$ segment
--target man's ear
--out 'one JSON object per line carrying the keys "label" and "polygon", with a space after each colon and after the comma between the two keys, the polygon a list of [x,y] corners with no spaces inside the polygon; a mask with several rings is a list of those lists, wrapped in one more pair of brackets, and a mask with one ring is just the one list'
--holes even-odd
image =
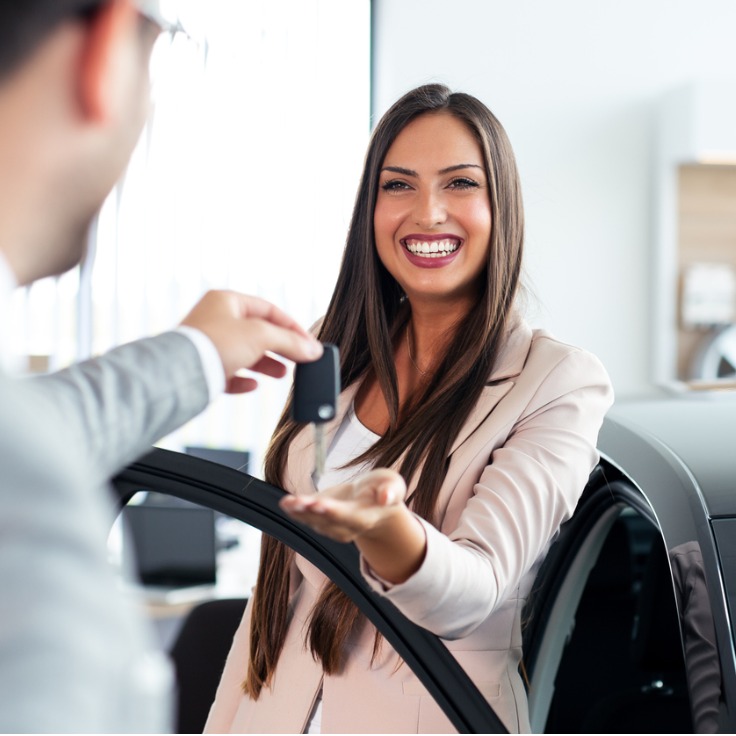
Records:
{"label": "man's ear", "polygon": [[138,20],[136,8],[130,0],[107,0],[89,20],[80,60],[79,95],[82,112],[87,119],[93,122],[105,122],[115,115],[117,107],[124,104],[126,86],[131,83],[127,77],[137,71],[131,67],[138,57],[133,51],[132,46]]}

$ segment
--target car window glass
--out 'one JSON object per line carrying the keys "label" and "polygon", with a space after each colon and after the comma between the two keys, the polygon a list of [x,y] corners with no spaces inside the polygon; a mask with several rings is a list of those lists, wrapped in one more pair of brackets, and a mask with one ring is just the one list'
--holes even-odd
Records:
{"label": "car window glass", "polygon": [[575,615],[574,626],[564,649],[557,674],[545,731],[552,733],[608,733],[686,732],[691,730],[690,708],[677,612],[666,552],[660,533],[654,525],[633,509],[627,509],[618,516],[609,529],[596,563],[590,572]]}
{"label": "car window glass", "polygon": [[[117,557],[127,589],[140,598],[153,627],[157,643],[172,659],[178,686],[176,721],[178,733],[202,732],[234,634],[241,619],[257,573],[261,532],[245,523],[200,505],[158,492],[139,491],[122,510],[110,534],[109,546]],[[422,698],[419,718],[428,718],[442,710],[423,685],[415,680],[412,693]]]}
{"label": "car window glass", "polygon": [[[247,521],[290,546],[342,588],[391,643],[406,664],[396,671],[412,686],[409,696],[419,696],[419,719],[445,715],[449,720],[447,731],[454,725],[462,732],[498,733],[506,731],[492,706],[472,679],[472,674],[449,651],[441,640],[406,619],[384,598],[373,593],[360,573],[358,556],[353,546],[341,544],[320,536],[286,517],[278,506],[282,491],[236,469],[179,453],[156,448],[122,472],[113,481],[121,505],[127,502],[180,505],[179,499],[196,502],[215,511],[216,524],[230,525],[219,518],[222,514]],[[203,663],[215,664],[209,682],[216,687],[235,628],[241,619],[246,598],[253,582],[239,585],[232,607],[215,597],[202,603],[181,600],[182,588],[174,596],[181,601],[178,605],[167,604],[166,611],[146,600],[147,611],[159,630],[163,627],[160,618],[176,618],[179,608],[178,633],[166,636],[165,648],[173,653],[179,651],[179,640],[189,629],[192,616],[227,605],[228,625],[203,626],[206,640],[196,645],[194,676],[200,678]],[[121,565],[125,566],[125,518],[116,522],[109,543]],[[240,550],[251,566],[254,581],[258,565],[261,531],[248,539],[249,550]],[[136,579],[138,571],[134,568],[127,571],[129,581]],[[183,732],[200,732],[202,727],[190,725]],[[208,635],[216,633],[220,641],[213,645]],[[240,542],[229,550],[219,552],[220,556],[241,547]],[[179,697],[179,709],[191,697]],[[214,691],[206,704],[207,709],[212,702]]]}

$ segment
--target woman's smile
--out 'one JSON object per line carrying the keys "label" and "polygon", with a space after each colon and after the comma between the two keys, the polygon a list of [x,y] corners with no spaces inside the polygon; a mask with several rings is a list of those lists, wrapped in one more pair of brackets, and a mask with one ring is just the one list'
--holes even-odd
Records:
{"label": "woman's smile", "polygon": [[425,268],[438,268],[449,264],[455,259],[463,245],[463,239],[447,234],[434,235],[426,234],[413,234],[399,240],[406,250],[407,257],[414,265]]}

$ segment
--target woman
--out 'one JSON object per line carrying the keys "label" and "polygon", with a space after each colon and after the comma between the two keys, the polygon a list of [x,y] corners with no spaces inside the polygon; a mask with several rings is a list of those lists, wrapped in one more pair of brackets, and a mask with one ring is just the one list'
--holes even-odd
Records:
{"label": "woman", "polygon": [[[317,495],[312,480],[312,432],[292,422],[288,405],[275,432],[266,462],[266,479],[294,494],[282,506],[296,518],[337,539],[354,541],[361,553],[364,577],[411,619],[442,637],[511,732],[529,730],[525,691],[517,670],[521,657],[520,613],[538,566],[561,523],[571,515],[596,459],[597,432],[613,397],[606,373],[595,357],[528,327],[515,310],[522,256],[523,216],[519,182],[511,146],[499,122],[478,99],[432,84],[409,92],[387,112],[372,135],[335,293],[319,330],[320,339],[340,346],[343,390],[336,419],[327,426],[328,466]],[[256,591],[233,644],[207,727],[209,731],[342,732],[449,732],[452,726],[416,678],[335,585],[305,560],[265,536]]]}

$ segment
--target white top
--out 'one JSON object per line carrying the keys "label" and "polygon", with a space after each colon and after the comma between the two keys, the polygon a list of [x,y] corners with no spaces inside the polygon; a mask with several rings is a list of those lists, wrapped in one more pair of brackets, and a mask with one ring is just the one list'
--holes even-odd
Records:
{"label": "white top", "polygon": [[[348,463],[371,447],[380,437],[362,424],[355,413],[354,405],[351,405],[335,435],[331,444],[327,451],[325,462],[325,470],[320,479],[318,487],[320,491],[333,486],[348,482],[367,470],[369,463],[344,467]],[[317,697],[305,733],[310,734],[321,734],[321,721],[322,701],[321,692]]]}
{"label": "white top", "polygon": [[225,377],[223,364],[215,345],[207,335],[194,327],[179,325],[175,331],[188,337],[194,344],[200,356],[209,392],[210,401],[222,394],[225,388]]}
{"label": "white top", "polygon": [[7,316],[10,312],[10,303],[13,292],[17,285],[17,282],[3,253],[0,250],[0,314],[5,315],[4,319],[0,320],[0,367],[10,372],[16,370],[9,356],[10,338],[10,327],[7,320]]}
{"label": "white top", "polygon": [[368,469],[368,463],[343,467],[372,446],[381,438],[362,424],[357,417],[354,406],[351,404],[327,451],[325,461],[325,470],[320,478],[318,487],[320,491],[333,486],[351,481],[363,473]]}

